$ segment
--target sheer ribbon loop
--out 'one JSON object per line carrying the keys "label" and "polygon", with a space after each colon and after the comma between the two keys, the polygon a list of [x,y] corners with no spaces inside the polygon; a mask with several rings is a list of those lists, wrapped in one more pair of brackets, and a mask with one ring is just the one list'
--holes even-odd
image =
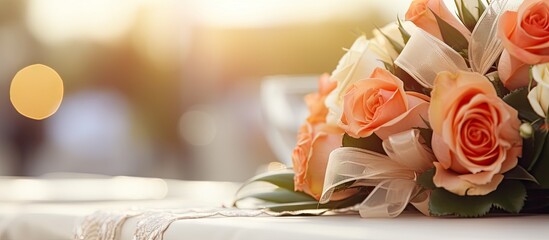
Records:
{"label": "sheer ribbon loop", "polygon": [[432,88],[435,79],[438,73],[444,71],[456,72],[460,70],[465,71],[470,71],[463,57],[445,43],[421,29],[417,29],[411,36],[406,46],[395,61],[395,64],[412,76],[418,83],[427,88]]}
{"label": "sheer ribbon loop", "polygon": [[507,10],[513,10],[517,9],[519,5],[519,1],[499,0],[493,0],[478,21],[472,33],[470,43],[468,48],[470,65],[473,71],[485,75],[493,64],[499,57],[503,50],[503,46],[501,41],[497,35],[497,26],[499,21],[499,17]]}
{"label": "sheer ribbon loop", "polygon": [[344,147],[334,150],[330,155],[325,178],[323,193],[319,203],[327,203],[339,185],[351,183],[355,186],[370,186],[374,188],[367,198],[358,206],[361,217],[397,217],[410,202],[423,213],[428,215],[427,206],[428,198],[415,181],[418,174],[432,167],[433,155],[423,143],[418,130],[414,129],[389,136],[383,143],[384,148],[388,155],[384,155],[379,153],[363,149],[350,147]]}

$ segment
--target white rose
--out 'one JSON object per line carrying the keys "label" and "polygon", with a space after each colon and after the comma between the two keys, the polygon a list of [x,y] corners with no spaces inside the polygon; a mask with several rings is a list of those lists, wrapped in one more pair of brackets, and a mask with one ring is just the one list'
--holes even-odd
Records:
{"label": "white rose", "polygon": [[537,86],[530,91],[528,95],[528,99],[532,107],[537,114],[545,118],[549,107],[549,63],[545,63],[536,65],[532,69],[532,73],[533,79],[537,82]]}
{"label": "white rose", "polygon": [[336,68],[331,75],[331,81],[337,81],[337,86],[326,98],[325,103],[329,111],[326,119],[328,124],[337,124],[340,120],[342,113],[343,101],[343,97],[349,87],[358,80],[367,79],[376,67],[384,67],[383,63],[379,59],[380,57],[369,49],[370,40],[369,42],[364,35],[356,40],[352,46],[340,60]]}
{"label": "white rose", "polygon": [[[387,63],[391,63],[398,57],[398,53],[390,42],[383,34],[390,38],[399,44],[404,47],[405,44],[401,34],[398,28],[398,23],[394,22],[390,23],[378,30],[378,29],[373,30],[374,38],[370,42],[369,48],[381,58],[379,59]],[[410,34],[414,32],[417,27],[413,23],[409,21],[402,21],[402,24],[405,30]]]}

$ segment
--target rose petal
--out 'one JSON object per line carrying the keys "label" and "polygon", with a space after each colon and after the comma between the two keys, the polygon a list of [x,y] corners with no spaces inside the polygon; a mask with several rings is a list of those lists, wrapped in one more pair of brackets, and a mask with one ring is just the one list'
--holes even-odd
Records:
{"label": "rose petal", "polygon": [[521,87],[528,86],[529,82],[529,78],[528,76],[530,67],[529,65],[510,55],[508,51],[504,50],[501,55],[498,65],[498,74],[505,87],[511,90],[513,90]]}
{"label": "rose petal", "polygon": [[434,184],[438,187],[442,187],[447,190],[458,195],[463,196],[467,195],[472,196],[485,195],[495,190],[500,183],[503,179],[503,175],[499,174],[494,175],[491,181],[485,184],[474,184],[470,182],[465,179],[467,175],[459,175],[443,168],[439,163],[436,162],[434,163],[436,171],[433,180]]}
{"label": "rose petal", "polygon": [[[535,64],[549,61],[549,35],[547,20],[549,13],[549,4],[547,1],[531,0],[525,0],[520,6],[517,12],[508,11],[501,15],[498,27],[498,33],[506,50],[514,57],[527,64]],[[538,13],[537,17],[544,17],[545,26],[528,22],[528,20]],[[539,15],[540,11],[543,16]]]}
{"label": "rose petal", "polygon": [[375,131],[375,134],[383,140],[387,139],[390,135],[408,130],[414,128],[425,128],[428,126],[424,123],[428,118],[429,102],[422,102],[399,116],[388,122]]}

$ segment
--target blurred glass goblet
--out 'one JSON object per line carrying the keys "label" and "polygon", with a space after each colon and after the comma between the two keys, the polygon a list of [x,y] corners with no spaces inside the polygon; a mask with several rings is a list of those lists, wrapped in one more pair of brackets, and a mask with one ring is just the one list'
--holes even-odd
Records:
{"label": "blurred glass goblet", "polygon": [[290,167],[292,166],[291,155],[297,141],[296,139],[299,127],[303,124],[308,114],[307,106],[304,101],[304,96],[312,92],[316,92],[318,88],[317,83],[319,76],[311,75],[296,75],[284,76],[271,76],[267,77],[262,81],[261,88],[261,101],[262,111],[265,121],[265,133],[268,141],[273,151],[281,162]]}

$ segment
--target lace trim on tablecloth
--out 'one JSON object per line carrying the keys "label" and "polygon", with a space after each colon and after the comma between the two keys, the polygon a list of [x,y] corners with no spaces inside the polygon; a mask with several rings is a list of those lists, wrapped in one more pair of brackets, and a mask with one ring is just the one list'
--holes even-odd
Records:
{"label": "lace trim on tablecloth", "polygon": [[98,211],[92,214],[85,217],[78,225],[75,230],[75,235],[74,239],[81,240],[114,240],[116,236],[119,232],[121,227],[128,218],[141,214],[140,212],[129,210],[125,211]]}
{"label": "lace trim on tablecloth", "polygon": [[[163,234],[173,222],[178,220],[217,217],[258,217],[281,216],[314,215],[321,215],[327,212],[326,210],[310,210],[294,211],[274,212],[265,210],[226,208],[197,208],[193,209],[174,209],[136,210],[134,209],[122,211],[98,211],[83,218],[81,222],[76,225],[74,239],[79,240],[116,240],[127,218],[137,217],[137,225],[134,233],[133,240],[163,240]],[[356,211],[356,209],[350,208],[337,210],[338,213]]]}

